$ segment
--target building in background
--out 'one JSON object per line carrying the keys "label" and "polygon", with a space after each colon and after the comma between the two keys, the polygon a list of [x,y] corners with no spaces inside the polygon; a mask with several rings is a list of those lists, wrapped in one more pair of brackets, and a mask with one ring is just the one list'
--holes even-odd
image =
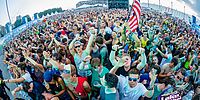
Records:
{"label": "building in background", "polygon": [[108,8],[111,9],[115,8],[122,9],[128,9],[129,7],[129,0],[108,0]]}
{"label": "building in background", "polygon": [[108,7],[108,0],[84,0],[86,1],[81,1],[76,4],[76,8],[82,8],[95,7]]}
{"label": "building in background", "polygon": [[12,26],[10,22],[7,22],[5,26],[6,28],[6,33],[10,33],[12,30]]}
{"label": "building in background", "polygon": [[23,16],[22,19],[22,24],[26,24],[28,21],[26,16]]}
{"label": "building in background", "polygon": [[37,20],[39,18],[38,13],[35,13],[34,16],[34,20]]}
{"label": "building in background", "polygon": [[0,25],[0,37],[3,37],[6,33],[6,28],[4,26]]}
{"label": "building in background", "polygon": [[16,20],[21,20],[22,18],[22,16],[20,15],[16,17]]}

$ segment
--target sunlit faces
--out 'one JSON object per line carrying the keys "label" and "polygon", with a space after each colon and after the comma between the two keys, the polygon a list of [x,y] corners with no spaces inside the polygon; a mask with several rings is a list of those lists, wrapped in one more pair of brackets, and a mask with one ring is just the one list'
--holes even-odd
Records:
{"label": "sunlit faces", "polygon": [[112,38],[116,38],[117,36],[116,32],[112,32]]}
{"label": "sunlit faces", "polygon": [[98,64],[94,64],[95,71],[99,71],[101,67],[101,65],[97,63]]}
{"label": "sunlit faces", "polygon": [[73,26],[73,30],[76,31],[78,30],[78,27],[77,26]]}
{"label": "sunlit faces", "polygon": [[186,55],[187,51],[185,49],[183,52],[183,55]]}
{"label": "sunlit faces", "polygon": [[128,79],[129,83],[128,81],[130,87],[132,88],[136,86],[139,79],[139,75],[137,74],[129,74]]}
{"label": "sunlit faces", "polygon": [[155,55],[152,60],[153,60],[153,64],[157,64],[158,63],[158,59]]}
{"label": "sunlit faces", "polygon": [[117,28],[118,26],[119,28],[120,23],[118,20],[115,24]]}
{"label": "sunlit faces", "polygon": [[123,59],[125,63],[124,66],[130,66],[131,62],[131,57],[129,56],[125,56],[121,59]]}
{"label": "sunlit faces", "polygon": [[83,48],[82,44],[77,43],[77,44],[74,45],[74,47],[77,52],[81,52]]}
{"label": "sunlit faces", "polygon": [[125,55],[124,49],[122,48],[123,49],[119,49],[118,54],[118,55],[120,58],[124,55]]}
{"label": "sunlit faces", "polygon": [[169,67],[173,68],[174,67],[174,63],[172,61],[169,65]]}

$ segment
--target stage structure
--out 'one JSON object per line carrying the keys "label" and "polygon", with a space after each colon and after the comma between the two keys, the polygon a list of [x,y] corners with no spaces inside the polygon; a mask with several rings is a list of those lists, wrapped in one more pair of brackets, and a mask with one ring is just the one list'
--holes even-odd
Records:
{"label": "stage structure", "polygon": [[115,8],[124,9],[128,9],[129,5],[129,0],[108,0],[108,8],[111,9]]}

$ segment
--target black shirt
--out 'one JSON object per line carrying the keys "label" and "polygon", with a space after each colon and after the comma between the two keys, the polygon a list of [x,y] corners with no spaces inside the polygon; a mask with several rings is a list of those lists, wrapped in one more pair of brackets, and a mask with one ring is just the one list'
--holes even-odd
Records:
{"label": "black shirt", "polygon": [[117,69],[116,74],[116,75],[120,75],[120,74],[126,77],[127,75],[128,77],[128,72],[134,68],[132,67],[127,71],[125,71],[124,67],[121,67]]}

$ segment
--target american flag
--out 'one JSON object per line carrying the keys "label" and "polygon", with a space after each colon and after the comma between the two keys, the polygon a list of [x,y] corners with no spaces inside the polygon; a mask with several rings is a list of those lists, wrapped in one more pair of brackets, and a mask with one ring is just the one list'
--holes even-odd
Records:
{"label": "american flag", "polygon": [[140,2],[137,0],[133,0],[134,4],[133,3],[131,12],[132,13],[128,21],[129,26],[131,31],[134,32],[135,32],[139,25],[139,20],[141,13],[141,9]]}

